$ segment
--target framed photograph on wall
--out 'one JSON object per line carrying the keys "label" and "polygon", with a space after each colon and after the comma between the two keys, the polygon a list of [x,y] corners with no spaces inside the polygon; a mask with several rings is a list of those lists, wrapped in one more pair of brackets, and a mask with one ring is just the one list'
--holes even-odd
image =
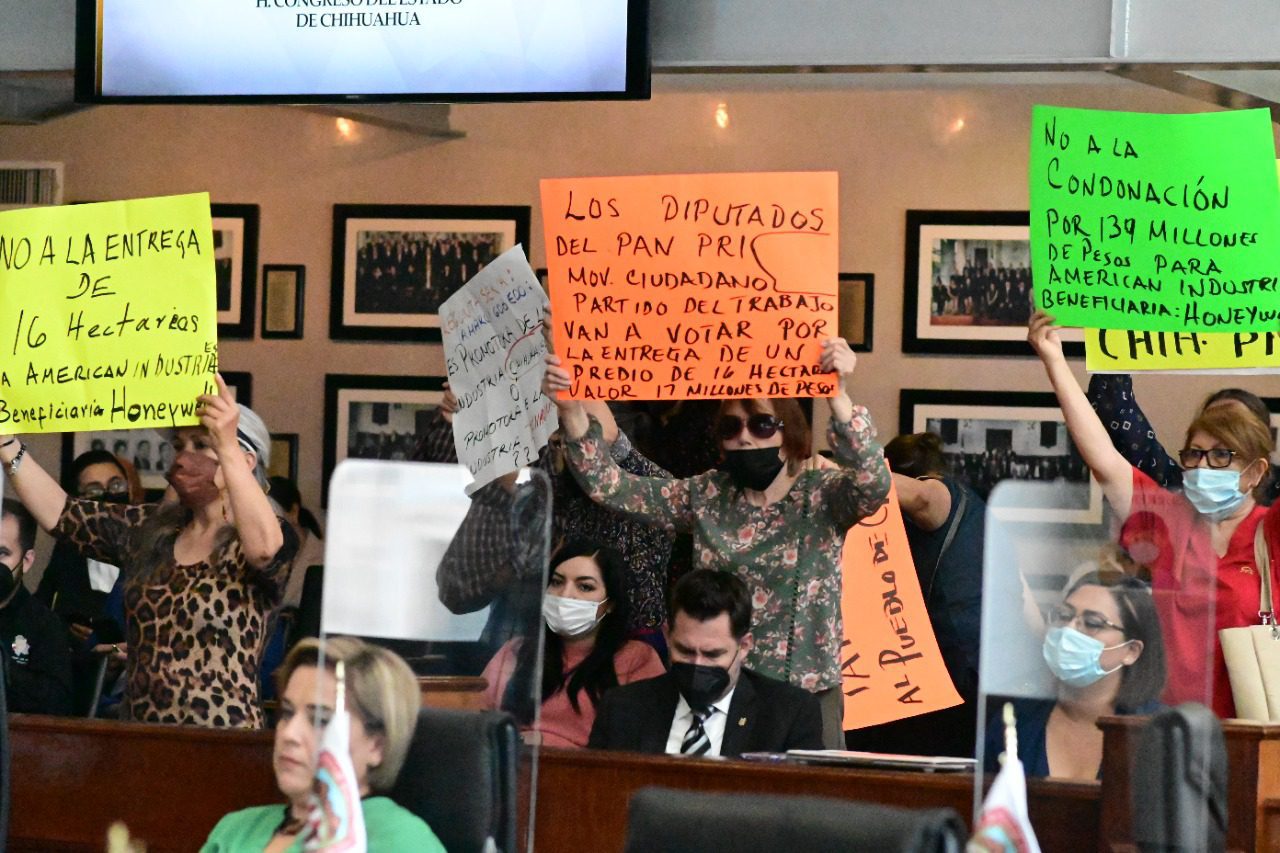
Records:
{"label": "framed photograph on wall", "polygon": [[409,459],[425,432],[425,425],[443,399],[445,376],[389,376],[325,374],[324,438],[322,484],[322,503],[327,506],[328,483],[337,464],[347,458],[398,460]]}
{"label": "framed photograph on wall", "polygon": [[1080,524],[1100,524],[1102,520],[1102,493],[1071,440],[1055,396],[1048,392],[959,391],[903,389],[900,393],[900,434],[931,432],[942,438],[944,455],[953,474],[971,486],[985,501],[998,483],[1006,479],[1047,482],[1057,484],[1045,505],[990,510],[1001,520]]}
{"label": "framed photograph on wall", "polygon": [[270,436],[271,451],[270,456],[271,463],[267,471],[269,477],[281,476],[297,483],[298,453],[298,445],[299,437],[297,433],[278,433],[272,432]]}
{"label": "framed photograph on wall", "polygon": [[[1026,329],[1033,307],[1029,234],[1029,213],[1024,211],[907,210],[902,352],[921,354],[1035,356],[1026,340]],[[1064,353],[1069,356],[1083,356],[1083,334],[1079,329],[1063,330]]]}
{"label": "framed photograph on wall", "polygon": [[334,205],[330,337],[336,340],[441,341],[438,306],[493,258],[519,243],[528,249],[530,208],[523,206],[403,205]]}
{"label": "framed photograph on wall", "polygon": [[[1280,445],[1277,441],[1280,436],[1280,397],[1263,398],[1271,414],[1270,421],[1271,431],[1273,442],[1278,448],[1278,453],[1280,453]],[[1280,455],[1273,454],[1273,460],[1280,460]]]}
{"label": "framed photograph on wall", "polygon": [[871,352],[873,340],[874,288],[874,275],[869,273],[840,273],[838,295],[838,322],[839,336],[845,338],[854,352]]}
{"label": "framed photograph on wall", "polygon": [[240,371],[220,371],[225,383],[232,392],[237,403],[251,407],[253,406],[253,378],[251,373]]}
{"label": "framed photograph on wall", "polygon": [[301,339],[303,335],[305,265],[264,265],[262,278],[261,337],[265,339]]}
{"label": "framed photograph on wall", "polygon": [[216,204],[211,204],[217,300],[218,338],[253,339],[259,221],[259,207],[252,204]]}
{"label": "framed photograph on wall", "polygon": [[[78,456],[90,450],[105,450],[131,463],[138,474],[143,488],[153,496],[167,488],[166,473],[172,465],[174,454],[168,436],[164,431],[155,429],[63,433],[60,470],[65,474]],[[74,488],[75,484],[64,484]]]}

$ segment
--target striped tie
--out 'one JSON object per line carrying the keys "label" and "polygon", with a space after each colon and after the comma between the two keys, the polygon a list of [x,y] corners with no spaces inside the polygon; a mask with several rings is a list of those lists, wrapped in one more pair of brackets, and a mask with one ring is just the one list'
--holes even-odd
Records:
{"label": "striped tie", "polygon": [[681,746],[681,754],[699,756],[708,752],[711,745],[703,723],[715,711],[712,706],[697,708],[691,708],[692,720]]}

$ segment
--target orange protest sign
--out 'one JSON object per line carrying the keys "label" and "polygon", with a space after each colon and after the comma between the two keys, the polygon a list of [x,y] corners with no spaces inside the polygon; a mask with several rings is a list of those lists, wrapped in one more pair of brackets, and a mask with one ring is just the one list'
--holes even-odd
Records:
{"label": "orange protest sign", "polygon": [[927,612],[909,547],[895,487],[884,507],[849,530],[842,554],[843,581],[842,610],[845,638],[841,648],[842,686],[844,694],[844,729],[851,730],[952,707],[963,702],[952,683],[940,653]]}
{"label": "orange protest sign", "polygon": [[542,180],[541,191],[555,347],[574,380],[568,398],[629,400],[832,396],[836,378],[819,370],[821,340],[836,335],[838,268],[838,186],[836,172],[679,175]]}

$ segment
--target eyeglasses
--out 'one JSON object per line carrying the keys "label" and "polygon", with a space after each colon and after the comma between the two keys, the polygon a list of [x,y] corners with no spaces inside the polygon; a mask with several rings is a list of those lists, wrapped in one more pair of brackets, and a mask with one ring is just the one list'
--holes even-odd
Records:
{"label": "eyeglasses", "polygon": [[128,482],[120,478],[112,478],[105,487],[97,483],[90,483],[80,490],[81,497],[93,500],[97,500],[108,494],[115,496],[126,495],[129,490]]}
{"label": "eyeglasses", "polygon": [[[749,416],[745,422],[745,426],[749,433],[756,438],[763,440],[771,438],[784,426],[783,421],[770,414],[764,413],[758,413]],[[740,416],[732,415],[725,415],[720,418],[717,428],[719,436],[722,440],[728,440],[736,437],[741,434],[744,426],[744,420]]]}
{"label": "eyeglasses", "polygon": [[1179,451],[1179,457],[1181,464],[1184,468],[1194,468],[1199,466],[1201,460],[1206,460],[1210,468],[1220,469],[1229,467],[1237,453],[1233,450],[1225,448],[1214,448],[1206,450],[1194,448],[1185,448]]}
{"label": "eyeglasses", "polygon": [[1063,627],[1079,620],[1084,632],[1090,635],[1094,635],[1106,629],[1111,629],[1126,634],[1125,629],[1121,626],[1111,622],[1102,614],[1092,610],[1085,610],[1078,613],[1073,607],[1064,604],[1053,608],[1049,611],[1048,620],[1052,627]]}

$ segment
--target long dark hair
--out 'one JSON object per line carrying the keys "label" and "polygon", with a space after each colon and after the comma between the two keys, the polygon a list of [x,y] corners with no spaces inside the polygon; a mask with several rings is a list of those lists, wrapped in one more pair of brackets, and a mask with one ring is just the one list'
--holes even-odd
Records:
{"label": "long dark hair", "polygon": [[[550,562],[552,572],[568,560],[579,557],[591,557],[599,568],[607,596],[613,607],[601,620],[592,649],[578,666],[566,674],[564,670],[564,639],[548,628],[542,619],[545,653],[539,702],[544,702],[560,690],[564,689],[575,712],[581,713],[579,694],[584,691],[594,707],[605,690],[619,685],[613,659],[625,642],[629,614],[625,560],[615,549],[582,539],[569,539],[553,555]],[[532,680],[536,666],[537,642],[522,642],[517,652],[515,670],[504,694],[504,707],[513,713],[522,724],[532,723],[534,715]]]}
{"label": "long dark hair", "polygon": [[[131,562],[127,583],[149,584],[163,582],[165,570],[175,565],[174,546],[176,539],[183,529],[194,520],[194,513],[178,502],[158,504],[142,523],[131,532]],[[206,561],[216,566],[224,551],[237,538],[237,529],[232,523],[226,521],[215,535],[213,546]]]}

